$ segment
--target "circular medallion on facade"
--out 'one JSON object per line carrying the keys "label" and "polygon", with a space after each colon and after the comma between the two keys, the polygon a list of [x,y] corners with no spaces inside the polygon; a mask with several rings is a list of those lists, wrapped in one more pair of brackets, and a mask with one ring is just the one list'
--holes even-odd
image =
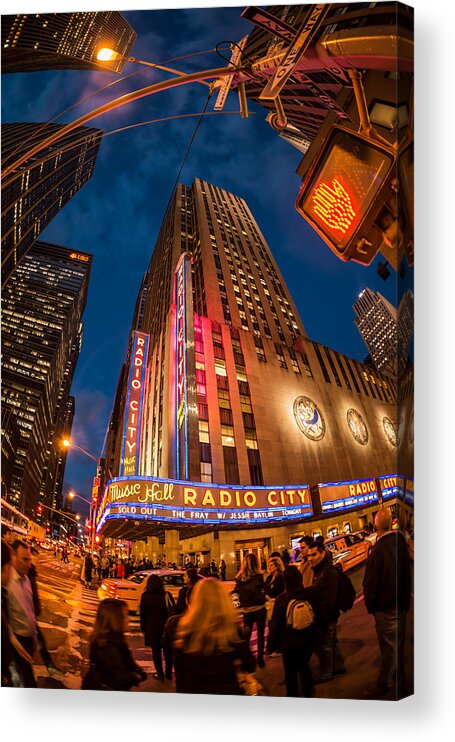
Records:
{"label": "circular medallion on facade", "polygon": [[396,446],[397,444],[397,436],[395,426],[391,420],[387,417],[383,417],[383,428],[386,436],[391,445]]}
{"label": "circular medallion on facade", "polygon": [[358,443],[362,445],[366,445],[368,441],[368,430],[361,414],[355,409],[352,408],[347,411],[347,423],[350,431],[354,438]]}
{"label": "circular medallion on facade", "polygon": [[320,440],[324,437],[326,428],[324,419],[319,409],[313,400],[304,396],[300,396],[295,399],[293,407],[294,415],[297,424],[302,433],[310,439],[314,441]]}

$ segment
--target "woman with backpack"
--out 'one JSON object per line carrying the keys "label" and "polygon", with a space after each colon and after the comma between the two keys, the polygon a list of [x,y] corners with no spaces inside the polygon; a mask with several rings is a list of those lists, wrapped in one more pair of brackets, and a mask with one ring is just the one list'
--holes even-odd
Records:
{"label": "woman with backpack", "polygon": [[82,689],[89,690],[109,690],[128,691],[134,686],[139,685],[147,676],[134,660],[125,638],[125,633],[128,627],[128,613],[126,601],[108,598],[100,602],[97,612],[93,634],[90,639],[90,667],[82,683]]}
{"label": "woman with backpack", "polygon": [[[167,619],[175,613],[175,603],[172,594],[165,590],[162,579],[158,575],[154,574],[148,578],[146,589],[142,595],[140,605],[140,620],[141,630],[144,634],[145,645],[151,648],[155,670],[154,677],[163,682],[165,677],[163,670],[162,655],[162,642],[164,629]],[[164,653],[166,679],[172,679],[172,654],[167,648]]]}
{"label": "woman with backpack", "polygon": [[285,592],[276,599],[269,628],[268,645],[272,651],[279,646],[282,656],[285,675],[286,693],[288,697],[313,697],[313,681],[309,664],[315,645],[317,628],[324,628],[326,624],[314,592],[311,588],[304,588],[302,574],[296,565],[288,566],[284,573]]}
{"label": "woman with backpack", "polygon": [[254,553],[249,553],[243,559],[241,568],[236,578],[236,585],[235,590],[238,595],[241,611],[243,615],[243,621],[246,639],[249,643],[255,623],[257,630],[257,642],[258,646],[257,663],[260,668],[264,667],[264,638],[267,612],[265,606],[266,599],[265,594],[265,587],[263,575],[260,569],[257,557]]}

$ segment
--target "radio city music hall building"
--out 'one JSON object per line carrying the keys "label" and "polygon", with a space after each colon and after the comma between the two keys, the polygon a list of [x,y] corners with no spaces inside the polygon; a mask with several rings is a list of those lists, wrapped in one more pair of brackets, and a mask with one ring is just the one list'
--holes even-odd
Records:
{"label": "radio city music hall building", "polygon": [[[151,260],[139,292],[126,360],[121,372],[108,433],[103,479],[106,484],[96,514],[96,532],[114,543],[131,541],[133,554],[180,563],[188,557],[203,563],[224,558],[231,576],[244,552],[254,548],[262,559],[275,549],[289,548],[302,534],[356,531],[371,520],[380,500],[412,502],[411,436],[404,421],[397,425],[395,380],[308,338],[275,260],[244,199],[196,178],[191,187],[179,185],[165,215]],[[397,464],[397,450],[403,451],[403,463]]]}

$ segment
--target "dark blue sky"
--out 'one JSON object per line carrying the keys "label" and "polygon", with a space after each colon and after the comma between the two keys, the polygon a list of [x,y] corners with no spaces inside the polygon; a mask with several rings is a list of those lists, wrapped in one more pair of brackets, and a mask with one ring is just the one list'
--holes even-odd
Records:
{"label": "dark blue sky", "polygon": [[[93,177],[43,232],[42,239],[94,254],[88,304],[84,317],[84,340],[72,391],[77,400],[72,439],[95,455],[100,455],[128,335],[137,292],[154,246],[157,233],[184,154],[197,119],[191,118],[136,128],[103,139]],[[180,180],[189,186],[196,176],[245,197],[280,267],[309,336],[362,361],[367,352],[354,324],[353,303],[365,285],[379,291],[395,304],[395,273],[385,282],[376,275],[377,258],[369,268],[339,261],[293,208],[301,180],[294,173],[303,155],[284,141],[265,122],[266,110],[252,104],[253,115],[246,121],[237,116],[208,116],[204,119]],[[147,61],[164,62],[172,57],[213,48],[219,40],[238,40],[253,27],[239,16],[243,8],[127,12],[123,14],[139,35],[130,53]],[[113,74],[79,71],[52,71],[6,75],[2,78],[2,122],[48,121],[83,96],[119,77]],[[208,89],[197,83],[144,99],[92,121],[90,125],[103,129],[106,133],[123,126],[165,116],[201,111]],[[120,82],[58,119],[64,123],[122,94],[164,78],[166,73],[126,64],[123,76],[139,69],[137,76]],[[68,456],[64,492],[72,488],[88,498],[95,464],[77,451]],[[171,64],[185,71],[223,66],[223,62],[213,52]],[[237,93],[230,93],[225,110],[238,110]],[[213,110],[213,98],[207,110]]]}

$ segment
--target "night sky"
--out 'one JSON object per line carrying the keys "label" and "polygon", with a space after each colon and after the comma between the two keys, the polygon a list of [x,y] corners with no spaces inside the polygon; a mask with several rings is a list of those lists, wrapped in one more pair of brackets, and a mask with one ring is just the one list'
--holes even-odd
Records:
{"label": "night sky", "polygon": [[[102,141],[93,177],[40,235],[44,240],[94,254],[88,302],[84,317],[84,340],[72,389],[77,401],[72,439],[98,457],[101,452],[141,279],[146,269],[171,192],[197,117],[140,127],[113,135]],[[303,154],[284,141],[265,122],[266,110],[250,103],[254,115],[243,121],[239,116],[213,115],[204,118],[180,180],[189,186],[195,176],[245,197],[280,267],[309,336],[361,361],[368,353],[354,324],[353,302],[365,286],[379,291],[395,304],[395,273],[385,283],[376,273],[378,257],[369,268],[340,261],[296,212],[294,204],[301,182],[295,172]],[[164,64],[171,58],[197,51],[212,49],[218,41],[239,39],[253,28],[239,16],[243,8],[128,12],[122,13],[139,35],[130,53],[139,58]],[[2,75],[2,122],[48,122],[73,103],[120,76],[109,73],[77,71],[52,71]],[[146,98],[89,123],[107,132],[142,121],[184,113],[199,113],[203,108],[208,89],[197,83]],[[134,77],[121,81],[59,118],[58,122],[67,122],[113,98],[168,76],[162,72],[126,63],[122,76],[140,70]],[[68,455],[64,493],[71,489],[89,498],[95,463],[75,450]],[[185,71],[224,66],[224,62],[212,52],[168,65]],[[231,92],[225,107],[226,111],[238,111],[237,93]],[[74,507],[84,513],[80,499]],[[213,110],[214,97],[206,110]]]}

